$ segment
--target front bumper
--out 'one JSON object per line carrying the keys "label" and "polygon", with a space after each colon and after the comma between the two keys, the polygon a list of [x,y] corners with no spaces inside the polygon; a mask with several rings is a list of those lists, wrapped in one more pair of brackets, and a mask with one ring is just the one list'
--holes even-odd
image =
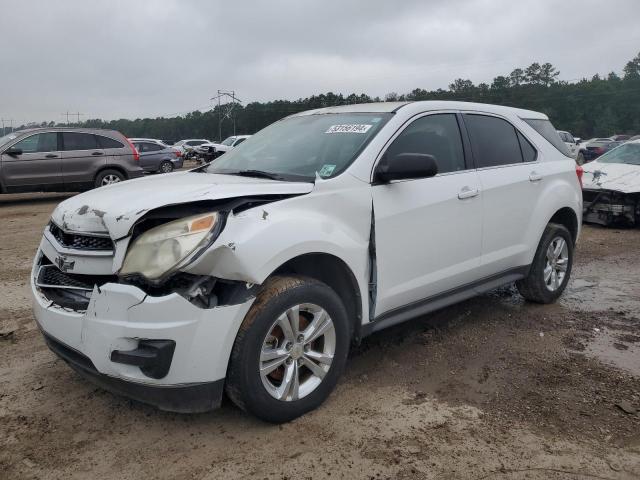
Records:
{"label": "front bumper", "polygon": [[97,370],[89,358],[77,351],[67,346],[43,332],[46,343],[53,352],[68,363],[79,374],[104,389],[129,398],[158,407],[162,410],[185,413],[205,412],[217,408],[221,402],[224,386],[224,380],[186,385],[147,385],[128,381],[102,374]]}
{"label": "front bumper", "polygon": [[[34,316],[51,349],[82,374],[107,389],[170,411],[189,412],[209,410],[219,405],[229,357],[239,327],[254,299],[235,305],[222,306],[206,309],[197,307],[176,293],[160,297],[151,297],[135,286],[116,283],[109,283],[94,287],[88,307],[84,312],[58,306],[46,297],[44,292],[34,284],[42,250],[38,253],[31,278]],[[132,351],[139,347],[141,340],[171,340],[175,342],[175,348],[167,374],[161,378],[151,378],[138,366],[111,361],[113,351]],[[42,244],[49,243],[45,237]]]}

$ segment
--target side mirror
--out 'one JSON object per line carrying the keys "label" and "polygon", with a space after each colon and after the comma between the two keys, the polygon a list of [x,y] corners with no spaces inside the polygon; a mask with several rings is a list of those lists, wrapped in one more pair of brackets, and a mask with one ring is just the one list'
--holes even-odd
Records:
{"label": "side mirror", "polygon": [[434,156],[428,154],[412,153],[401,153],[390,159],[386,156],[381,160],[376,169],[374,177],[375,181],[382,183],[387,183],[393,180],[414,179],[432,177],[436,175],[438,171],[436,160]]}
{"label": "side mirror", "polygon": [[4,153],[11,156],[18,156],[23,154],[23,153],[22,149],[14,147],[10,147],[12,148],[7,149]]}

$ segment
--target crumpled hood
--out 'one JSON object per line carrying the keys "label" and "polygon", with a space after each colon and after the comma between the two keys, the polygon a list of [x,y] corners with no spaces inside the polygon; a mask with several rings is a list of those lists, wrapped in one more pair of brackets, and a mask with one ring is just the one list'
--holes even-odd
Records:
{"label": "crumpled hood", "polygon": [[52,220],[66,230],[79,232],[108,233],[114,240],[126,236],[135,222],[149,211],[159,207],[196,201],[225,199],[256,195],[306,194],[314,189],[314,183],[287,182],[231,175],[212,174],[192,172],[178,172],[171,174],[154,175],[99,188],[77,195],[60,203],[52,214]]}
{"label": "crumpled hood", "polygon": [[618,191],[624,193],[633,193],[640,192],[640,166],[627,164],[615,163],[602,163],[594,161],[584,165],[583,186],[588,189],[602,189]]}

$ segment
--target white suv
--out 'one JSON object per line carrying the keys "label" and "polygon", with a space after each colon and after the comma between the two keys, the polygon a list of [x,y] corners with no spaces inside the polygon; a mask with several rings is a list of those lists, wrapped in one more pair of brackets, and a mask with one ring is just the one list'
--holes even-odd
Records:
{"label": "white suv", "polygon": [[514,281],[525,299],[546,304],[558,299],[568,282],[581,221],[580,167],[559,148],[564,145],[545,114],[480,103],[431,102],[377,103],[327,108],[293,115],[266,128],[212,164],[194,170],[121,183],[72,197],[56,207],[36,255],[32,276],[35,317],[50,348],[78,371],[106,388],[171,411],[194,412],[217,408],[224,391],[240,407],[270,422],[288,421],[320,405],[333,389],[344,367],[350,345],[371,333]]}

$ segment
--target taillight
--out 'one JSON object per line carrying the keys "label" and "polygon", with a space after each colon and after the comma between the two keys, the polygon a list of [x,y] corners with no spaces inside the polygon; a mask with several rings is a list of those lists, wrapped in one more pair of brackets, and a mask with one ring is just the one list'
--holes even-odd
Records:
{"label": "taillight", "polygon": [[173,150],[175,150],[175,154],[177,158],[182,157],[182,152],[180,150],[176,149]]}
{"label": "taillight", "polygon": [[138,162],[140,157],[139,153],[133,144],[129,139],[125,137],[126,140],[130,147],[132,151],[134,161]]}
{"label": "taillight", "polygon": [[575,170],[576,170],[576,174],[578,178],[580,185],[581,189],[583,187],[582,176],[583,178],[584,171],[581,165],[576,165]]}

